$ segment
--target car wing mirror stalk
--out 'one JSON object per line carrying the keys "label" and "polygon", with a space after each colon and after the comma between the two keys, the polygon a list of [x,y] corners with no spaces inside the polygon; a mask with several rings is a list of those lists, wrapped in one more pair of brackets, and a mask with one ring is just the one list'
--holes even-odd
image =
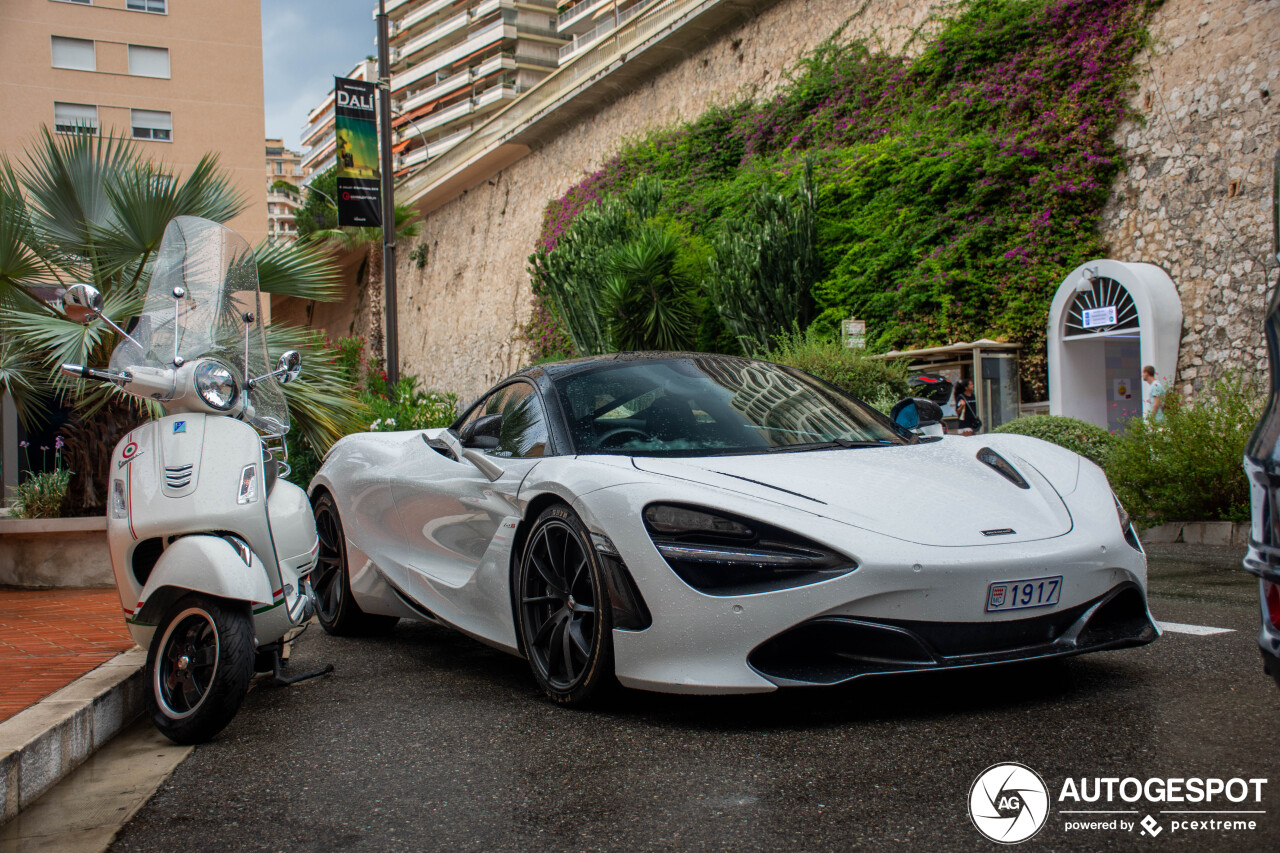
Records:
{"label": "car wing mirror stalk", "polygon": [[504,469],[498,465],[489,457],[473,449],[464,449],[461,454],[463,458],[470,462],[491,481],[496,481],[503,475]]}

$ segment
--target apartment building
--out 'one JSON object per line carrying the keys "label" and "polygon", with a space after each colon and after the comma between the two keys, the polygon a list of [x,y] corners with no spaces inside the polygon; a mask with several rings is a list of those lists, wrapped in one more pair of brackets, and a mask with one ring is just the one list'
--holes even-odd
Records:
{"label": "apartment building", "polygon": [[476,126],[556,69],[566,37],[557,30],[556,0],[392,0],[386,4],[390,27],[392,103],[396,175],[400,177],[456,144]]}
{"label": "apartment building", "polygon": [[293,242],[296,238],[296,212],[302,203],[300,186],[306,176],[301,154],[284,147],[282,139],[266,139],[267,223],[268,237],[273,241]]}
{"label": "apartment building", "polygon": [[0,0],[0,151],[14,159],[37,138],[42,124],[61,134],[89,128],[131,138],[144,154],[166,163],[178,175],[189,172],[207,152],[219,153],[221,165],[247,200],[247,209],[228,224],[254,244],[266,235],[266,188],[261,180],[264,113],[260,0],[220,0],[216,3],[175,0]]}
{"label": "apartment building", "polygon": [[[336,164],[336,138],[334,130],[334,114],[335,97],[334,92],[331,88],[325,99],[309,113],[303,126],[300,139],[303,150],[301,165],[306,174],[302,184],[309,184],[310,180]],[[377,62],[371,59],[365,59],[356,64],[344,77],[351,79],[377,82]]]}

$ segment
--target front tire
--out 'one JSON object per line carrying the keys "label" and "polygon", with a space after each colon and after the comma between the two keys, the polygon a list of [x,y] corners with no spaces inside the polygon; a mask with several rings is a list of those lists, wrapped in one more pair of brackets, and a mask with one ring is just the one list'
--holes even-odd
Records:
{"label": "front tire", "polygon": [[252,621],[247,607],[202,595],[188,595],[169,608],[159,625],[148,652],[146,669],[147,683],[147,711],[158,730],[173,742],[184,745],[206,742],[220,732],[236,714],[246,693],[253,674],[255,653]]}
{"label": "front tire", "polygon": [[521,637],[534,677],[551,700],[564,705],[582,705],[599,696],[613,682],[612,611],[605,590],[601,561],[591,544],[591,535],[577,515],[566,505],[553,505],[540,514],[529,536],[517,575],[516,606]]}
{"label": "front tire", "polygon": [[316,616],[327,633],[338,636],[355,636],[388,632],[398,621],[398,617],[364,613],[352,596],[342,523],[333,497],[325,491],[314,503],[314,512],[319,542],[319,549],[316,566],[311,575],[311,583],[317,599]]}

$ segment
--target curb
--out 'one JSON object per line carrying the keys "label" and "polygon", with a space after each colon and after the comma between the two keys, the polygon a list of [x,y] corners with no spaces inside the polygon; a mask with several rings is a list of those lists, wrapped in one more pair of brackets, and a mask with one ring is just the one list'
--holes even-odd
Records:
{"label": "curb", "polygon": [[1251,526],[1247,523],[1223,521],[1210,521],[1208,522],[1170,522],[1140,530],[1138,535],[1143,544],[1194,544],[1248,547]]}
{"label": "curb", "polygon": [[146,658],[146,650],[135,648],[120,654],[0,725],[0,825],[11,819],[83,762],[142,712],[144,697],[143,670]]}

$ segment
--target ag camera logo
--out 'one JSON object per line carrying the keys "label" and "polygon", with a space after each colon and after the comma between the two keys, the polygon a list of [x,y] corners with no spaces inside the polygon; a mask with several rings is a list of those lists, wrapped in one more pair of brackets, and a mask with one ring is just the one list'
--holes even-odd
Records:
{"label": "ag camera logo", "polygon": [[969,798],[969,814],[975,826],[983,836],[998,843],[1013,844],[1028,840],[1038,833],[1045,823],[1049,814],[1050,802],[1047,787],[1039,774],[1024,765],[1016,763],[1001,763],[989,767],[976,778],[971,788]]}

